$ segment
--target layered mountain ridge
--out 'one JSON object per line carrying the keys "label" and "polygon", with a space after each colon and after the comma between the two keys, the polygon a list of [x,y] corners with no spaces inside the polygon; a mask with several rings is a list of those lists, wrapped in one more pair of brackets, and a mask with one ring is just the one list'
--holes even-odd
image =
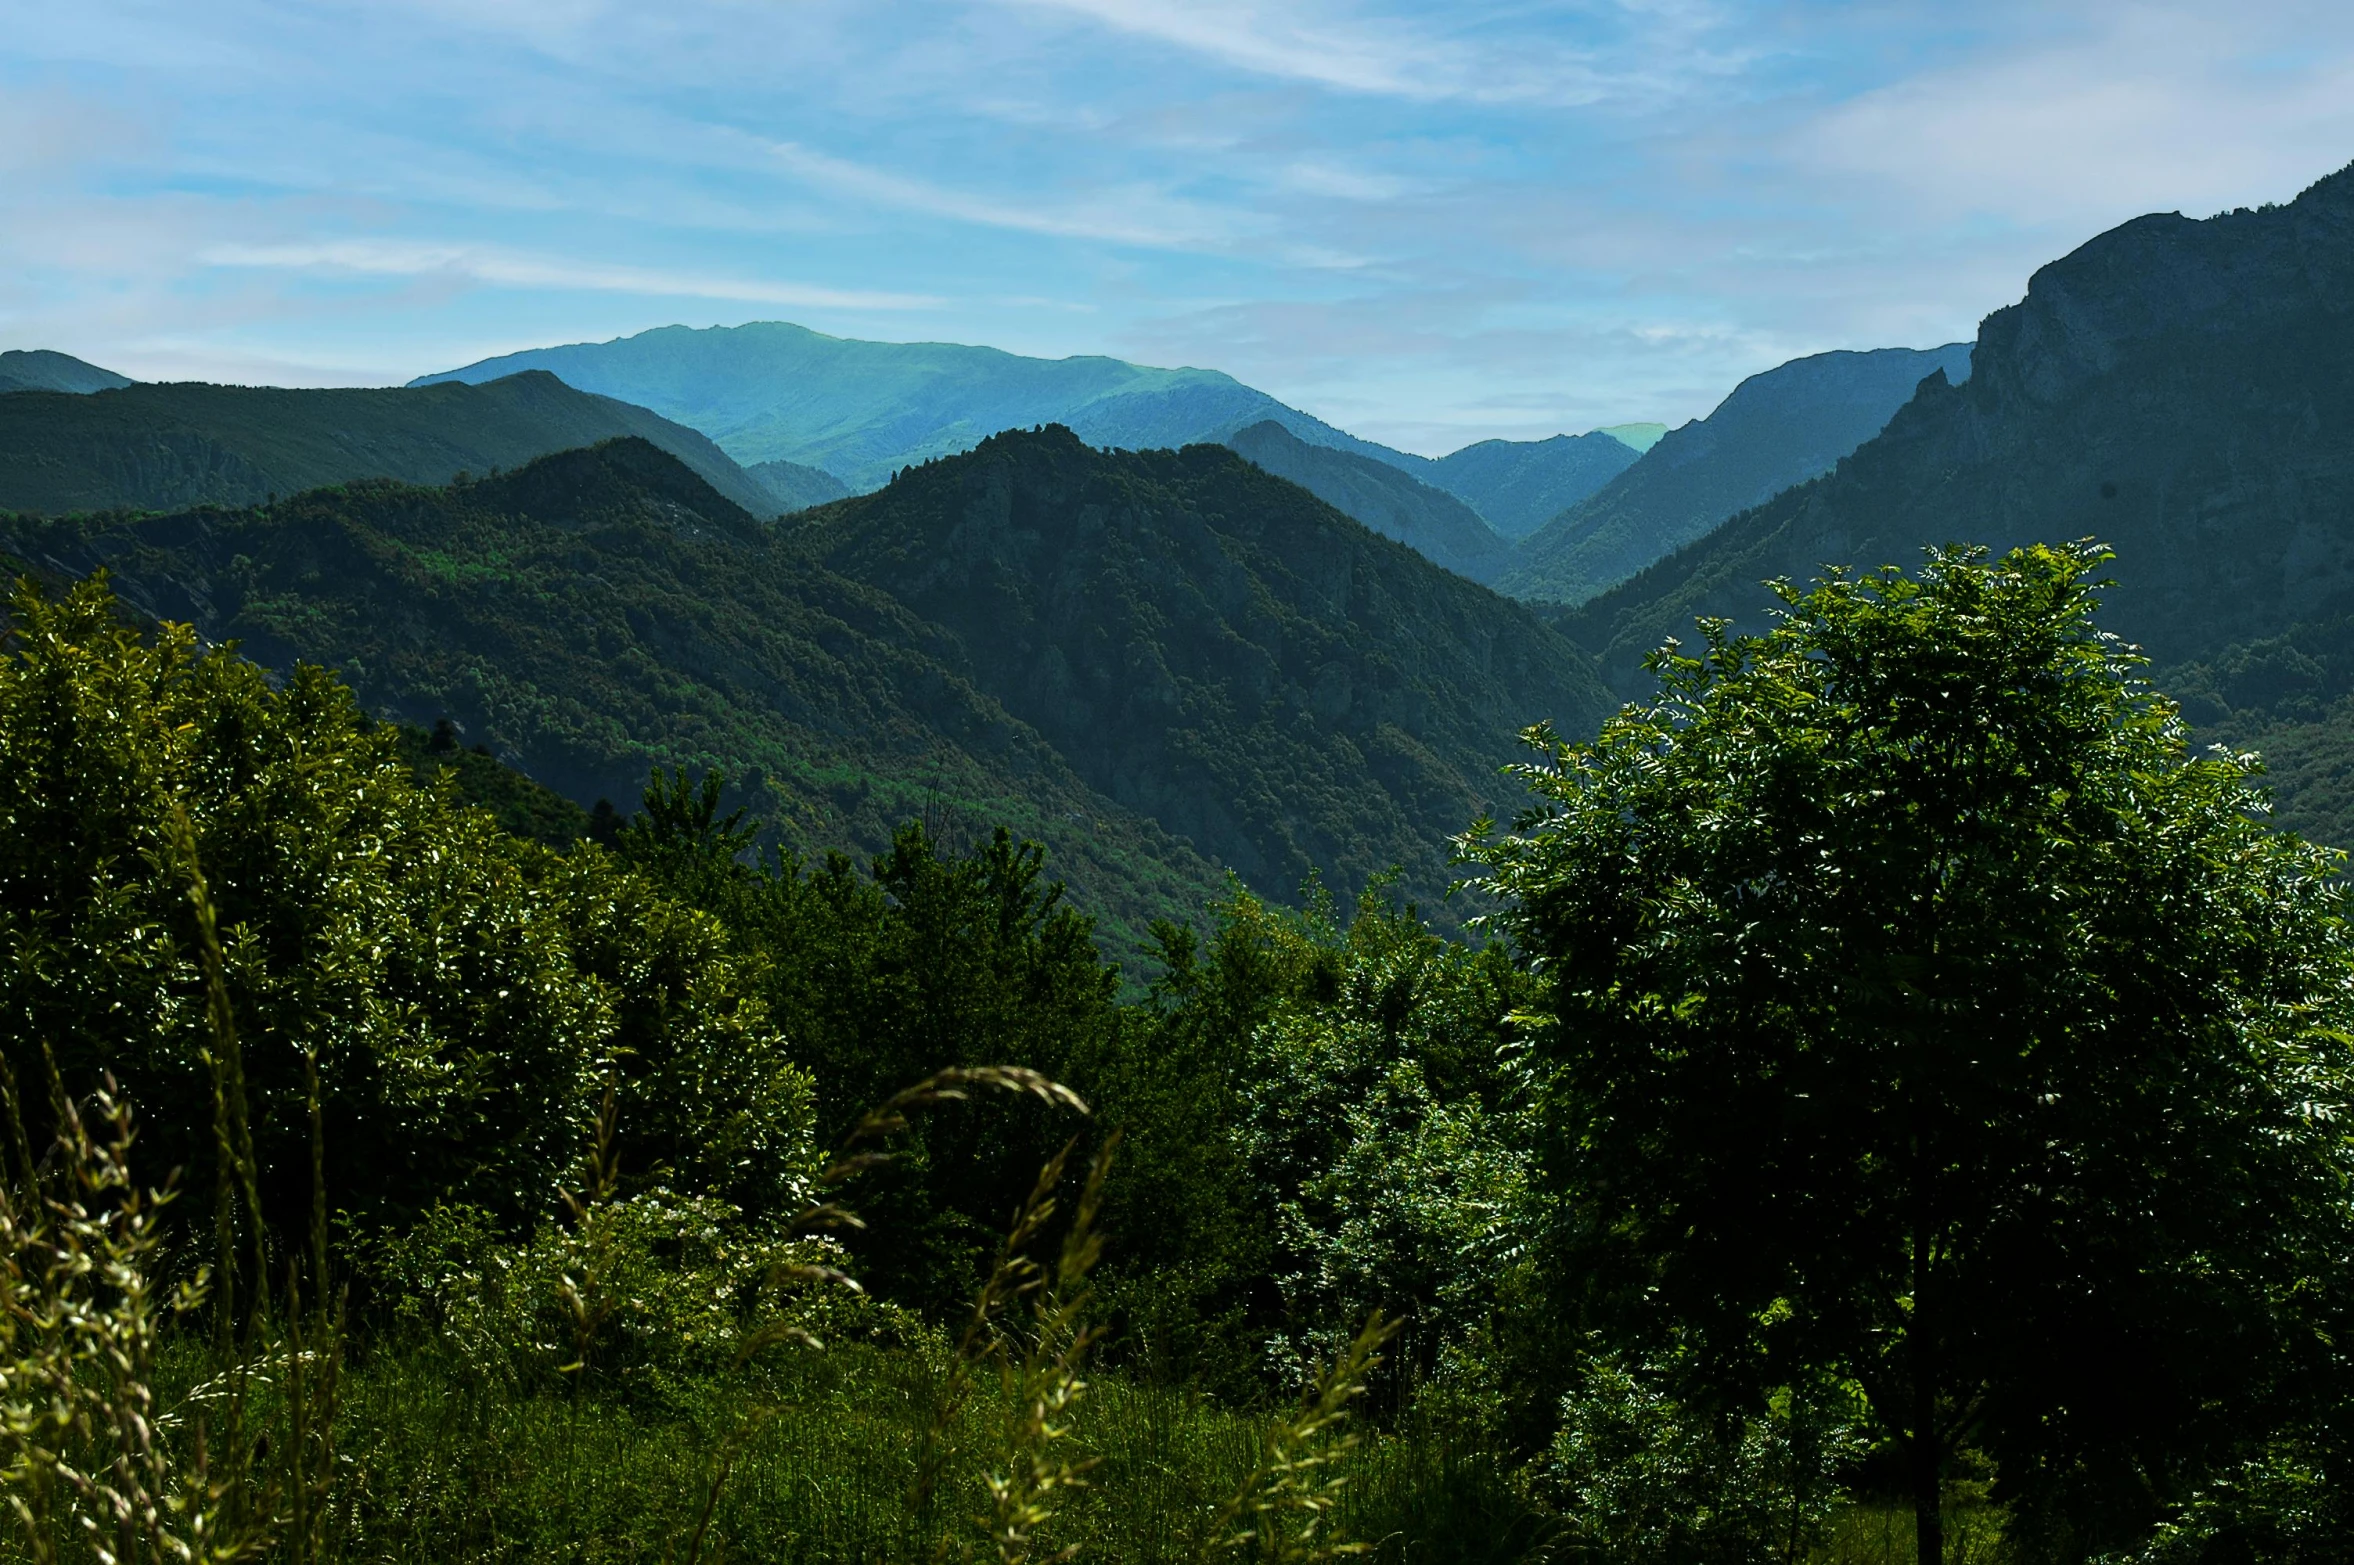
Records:
{"label": "layered mountain ridge", "polygon": [[1097,355],[1048,360],[963,344],[874,342],[832,337],[786,322],[757,322],[735,327],[664,327],[601,343],[579,343],[508,354],[411,382],[484,381],[526,369],[547,370],[575,387],[632,402],[705,433],[740,463],[786,460],[831,474],[853,492],[871,492],[901,468],[970,449],[991,434],[1058,422],[1092,445],[1125,449],[1173,448],[1216,439],[1271,418],[1305,440],[1408,467],[1423,460],[1352,436],[1215,370],[1151,368]]}
{"label": "layered mountain ridge", "polygon": [[1266,471],[1296,484],[1380,534],[1408,545],[1440,566],[1479,583],[1492,583],[1511,560],[1511,547],[1478,512],[1455,496],[1384,463],[1348,452],[1308,444],[1271,419],[1234,433],[1221,442]]}
{"label": "layered mountain ridge", "polygon": [[1503,538],[1522,540],[1571,507],[1589,497],[1634,464],[1644,449],[1607,430],[1580,435],[1559,435],[1540,441],[1483,440],[1433,462],[1426,479],[1469,503]]}
{"label": "layered mountain ridge", "polygon": [[0,396],[0,509],[53,513],[123,509],[162,510],[201,504],[247,506],[328,484],[375,478],[434,485],[622,436],[641,437],[682,461],[735,505],[765,516],[790,508],[699,433],[627,403],[579,391],[542,372],[488,383],[421,388],[291,389],[188,383],[138,383],[80,393],[35,390]]}
{"label": "layered mountain ridge", "polygon": [[2354,827],[2330,768],[2346,763],[2354,661],[2336,649],[2354,644],[2354,358],[2354,167],[2323,179],[2287,205],[2198,219],[2146,216],[2109,231],[2035,273],[2023,300],[1986,318],[1963,385],[1933,375],[1882,431],[1821,478],[1763,504],[1591,601],[1565,621],[1622,691],[1639,686],[1641,654],[1706,614],[1757,627],[1770,606],[1761,579],[1812,576],[1825,567],[1917,566],[1926,545],[2100,538],[2116,550],[2103,622],[2148,650],[2160,687],[2184,687],[2190,716],[2218,738],[2265,735],[2311,762],[2305,782],[2278,771],[2284,817],[2330,840],[2347,841]]}
{"label": "layered mountain ridge", "polygon": [[447,716],[475,742],[578,801],[633,798],[650,765],[723,768],[796,852],[875,851],[909,817],[958,834],[1005,825],[1050,847],[1056,868],[1119,941],[1140,939],[1154,917],[1195,918],[1229,869],[1278,897],[1313,873],[1345,896],[1391,865],[1444,918],[1445,838],[1505,799],[1499,772],[1526,721],[1592,722],[1604,699],[1585,657],[1525,610],[1445,571],[1223,448],[1105,453],[1056,428],[996,436],[972,453],[917,466],[880,492],[764,523],[645,440],[626,438],[441,488],[357,481],[253,507],[138,516],[0,517],[0,551],[52,578],[108,566],[125,601],[151,616],[185,620],[279,668],[301,659],[336,667],[374,710],[423,726]]}
{"label": "layered mountain ridge", "polygon": [[1743,380],[1708,417],[1666,432],[1637,460],[1524,539],[1498,585],[1515,596],[1575,603],[1611,586],[1739,513],[1823,472],[1878,433],[1929,374],[1941,373],[1956,383],[1969,375],[1970,346],[1956,343],[1930,350],[1839,351],[1800,358]]}

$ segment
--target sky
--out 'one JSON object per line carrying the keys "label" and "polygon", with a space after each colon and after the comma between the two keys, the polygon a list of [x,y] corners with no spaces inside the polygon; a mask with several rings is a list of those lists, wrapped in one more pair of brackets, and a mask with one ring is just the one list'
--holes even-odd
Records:
{"label": "sky", "polygon": [[0,0],[0,347],[55,347],[137,377],[299,385],[384,384],[528,346],[608,338],[660,325],[786,319],[841,336],[960,342],[1221,369],[1355,433],[1433,455],[1470,442],[1702,416],[1742,377],[1810,352],[1965,340],[2045,262],[2142,211],[2212,212],[2285,199],[2354,158],[2354,5],[2287,0],[2186,4],[1973,0],[1969,4],[1271,0]]}

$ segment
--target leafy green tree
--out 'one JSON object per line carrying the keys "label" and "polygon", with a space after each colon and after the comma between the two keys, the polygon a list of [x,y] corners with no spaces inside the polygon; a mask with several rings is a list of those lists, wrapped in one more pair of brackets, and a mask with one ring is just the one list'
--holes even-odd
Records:
{"label": "leafy green tree", "polygon": [[1499,947],[1476,949],[1434,936],[1410,908],[1388,905],[1381,886],[1363,896],[1345,933],[1330,925],[1315,902],[1293,924],[1301,938],[1340,962],[1331,990],[1288,997],[1254,1033],[1245,1059],[1236,1129],[1273,1235],[1272,1279],[1284,1303],[1284,1326],[1275,1343],[1278,1379],[1292,1382],[1345,1345],[1358,1323],[1377,1307],[1401,1323],[1382,1385],[1395,1406],[1416,1385],[1440,1377],[1478,1398],[1486,1388],[1457,1385],[1473,1367],[1502,1283],[1521,1253],[1526,1207],[1525,1103],[1507,1100],[1516,1033],[1507,1020],[1525,985]]}
{"label": "leafy green tree", "polygon": [[[793,1041],[794,1059],[814,1072],[823,1093],[816,1110],[821,1140],[837,1143],[868,1108],[946,1065],[1012,1062],[1082,1083],[1089,1063],[1118,1050],[1117,1035],[1133,1024],[1117,1004],[1118,973],[1096,951],[1091,921],[1065,904],[1061,885],[1044,877],[1042,849],[1001,829],[966,852],[948,852],[912,823],[896,833],[891,850],[862,867],[837,853],[812,866],[786,853],[753,861],[757,826],[721,809],[726,780],[711,771],[695,782],[656,770],[640,813],[617,832],[616,854],[671,896],[717,919],[742,957],[765,1014]],[[1041,1104],[950,1104],[925,1115],[894,1143],[892,1162],[864,1178],[854,1200],[869,1224],[851,1239],[865,1282],[886,1297],[944,1320],[961,1313],[1038,1168],[1077,1127]]]}
{"label": "leafy green tree", "polygon": [[620,1100],[626,1170],[636,1182],[676,1179],[758,1215],[796,1209],[810,1166],[814,1083],[773,1022],[723,927],[588,846],[562,856],[504,834],[487,813],[461,806],[444,772],[420,784],[395,729],[368,721],[347,690],[318,668],[300,667],[279,686],[229,648],[202,649],[185,625],[144,636],[122,623],[102,580],[50,601],[28,585],[16,594],[0,675],[0,1046],[36,1109],[49,1046],[71,1091],[85,1092],[110,1070],[143,1111],[143,1155],[159,1168],[212,1164],[204,993],[177,818],[183,817],[218,914],[232,1008],[241,1035],[265,1208],[306,1214],[310,1180],[304,1055],[314,1055],[323,1089],[331,1199],[365,1225],[398,1225],[445,1199],[476,1203],[518,1231],[551,1209],[609,1084]]}
{"label": "leafy green tree", "polygon": [[2076,1542],[2134,1529],[2245,1436],[2259,1407],[2328,1385],[2325,1320],[2347,1245],[2349,949],[2335,855],[2266,828],[2253,756],[2188,754],[2175,710],[2136,680],[2137,656],[2094,626],[2093,546],[2036,547],[1988,563],[1983,551],[1934,552],[1916,580],[1894,570],[1777,590],[1786,606],[1778,629],[1747,639],[1704,621],[1704,647],[1654,655],[1661,691],[1578,745],[1532,729],[1543,758],[1520,772],[1536,801],[1508,835],[1485,826],[1464,840],[1510,934],[1547,980],[1543,1171],[1558,1200],[1558,1286],[1631,1342],[1665,1340],[1720,1397],[1748,1396],[1824,1373],[1856,1383],[1905,1463],[1923,1562],[1941,1559],[1940,1480],[1959,1447],[1984,1452],[2022,1515],[2075,1503]]}

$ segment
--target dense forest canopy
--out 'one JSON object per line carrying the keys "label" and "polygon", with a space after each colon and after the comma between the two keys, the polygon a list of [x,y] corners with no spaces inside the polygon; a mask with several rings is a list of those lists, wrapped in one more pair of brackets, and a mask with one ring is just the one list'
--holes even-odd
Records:
{"label": "dense forest canopy", "polygon": [[[863,859],[768,848],[713,772],[656,771],[638,808],[591,826],[457,740],[378,722],[315,667],[273,680],[233,649],[127,623],[103,582],[17,593],[0,681],[0,970],[24,1144],[8,1211],[106,1162],[110,1103],[134,1105],[139,1176],[210,1193],[129,1225],[112,1175],[86,1183],[98,1227],[11,1230],[20,1319],[121,1320],[122,1301],[28,1259],[101,1244],[244,1301],[252,1320],[181,1333],[293,1432],[233,1447],[278,1498],[220,1512],[287,1557],[671,1551],[793,1535],[786,1557],[913,1557],[984,1535],[1001,1557],[1202,1558],[1391,1536],[1428,1558],[1747,1561],[1812,1557],[1895,1506],[1924,1557],[2158,1561],[2330,1557],[2346,1543],[2347,1070],[2354,969],[2335,857],[2270,829],[2250,758],[2191,753],[2178,715],[2097,625],[2096,552],[2042,547],[1788,589],[1780,628],[1661,655],[1655,692],[1578,744],[1538,729],[1518,821],[1463,839],[1492,904],[1485,935],[1438,934],[1394,878],[1283,907],[1234,885],[1122,974],[1036,844],[909,823]],[[121,1421],[96,1389],[83,1425],[15,1424],[20,1476]],[[845,1418],[867,1433],[842,1477],[783,1480]],[[619,1513],[577,1498],[587,1432],[631,1498]],[[428,1476],[451,1439],[505,1476],[456,1489]],[[96,1336],[11,1339],[72,1382]],[[296,1340],[347,1343],[339,1405]],[[217,1448],[245,1425],[206,1402]]]}

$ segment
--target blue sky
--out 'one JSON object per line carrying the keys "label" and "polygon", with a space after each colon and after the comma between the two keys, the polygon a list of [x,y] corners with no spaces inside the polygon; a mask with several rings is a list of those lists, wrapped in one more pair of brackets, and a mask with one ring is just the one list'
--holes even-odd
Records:
{"label": "blue sky", "polygon": [[661,324],[787,319],[839,334],[1218,367],[1358,433],[1434,454],[1472,440],[1702,415],[1742,376],[1809,351],[1964,339],[2043,262],[2131,214],[2279,201],[2354,157],[2354,4],[2334,3],[1718,4],[1702,0],[1378,4],[1339,0],[363,0],[0,0],[0,347],[57,347],[139,376],[301,384],[379,384],[529,345],[608,337]]}

